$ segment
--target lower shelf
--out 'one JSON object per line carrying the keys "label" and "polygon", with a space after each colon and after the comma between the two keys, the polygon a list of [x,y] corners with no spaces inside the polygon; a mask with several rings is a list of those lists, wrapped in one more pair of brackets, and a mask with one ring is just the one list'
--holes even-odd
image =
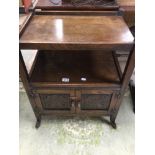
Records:
{"label": "lower shelf", "polygon": [[114,58],[113,60],[112,52],[94,51],[39,51],[39,53],[33,70],[30,78],[30,82],[34,84],[36,83],[39,84],[48,84],[53,85],[51,84],[70,85],[79,84],[83,85],[92,84],[104,84],[119,85],[120,81],[116,66],[115,67]]}

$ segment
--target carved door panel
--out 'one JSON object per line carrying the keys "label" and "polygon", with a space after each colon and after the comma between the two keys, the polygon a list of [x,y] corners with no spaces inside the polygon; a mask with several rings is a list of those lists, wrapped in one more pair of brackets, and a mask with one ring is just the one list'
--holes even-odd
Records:
{"label": "carved door panel", "polygon": [[52,111],[59,112],[75,113],[75,103],[73,99],[75,95],[74,90],[38,90],[36,91],[38,95],[37,102],[40,103],[40,107],[41,106],[43,111],[45,112],[49,111],[48,112]]}
{"label": "carved door panel", "polygon": [[113,102],[112,102],[114,97],[114,93],[113,92],[108,90],[109,91],[101,90],[82,90],[80,91],[76,91],[76,95],[78,99],[77,101],[76,112],[79,113],[88,113],[86,112],[96,115],[98,113],[103,113],[108,114],[109,111],[111,107]]}

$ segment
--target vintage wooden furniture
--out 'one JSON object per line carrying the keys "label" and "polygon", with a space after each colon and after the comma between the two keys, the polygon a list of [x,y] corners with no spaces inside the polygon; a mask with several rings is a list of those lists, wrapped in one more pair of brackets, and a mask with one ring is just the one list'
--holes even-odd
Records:
{"label": "vintage wooden furniture", "polygon": [[36,5],[36,9],[47,10],[56,10],[54,11],[59,10],[59,11],[62,10],[71,10],[73,11],[78,10],[83,11],[81,10],[86,11],[90,10],[92,11],[99,10],[97,11],[102,10],[118,10],[119,7],[116,1],[117,0],[38,0],[38,3]]}
{"label": "vintage wooden furniture", "polygon": [[[76,11],[83,11],[85,12],[94,11],[94,13],[100,11],[107,11],[122,10],[124,19],[128,26],[131,27],[135,25],[135,0],[38,0],[38,3],[37,3],[35,8],[37,9],[55,11]],[[81,13],[82,15],[82,12]]]}
{"label": "vintage wooden furniture", "polygon": [[[40,127],[41,117],[45,115],[54,116],[52,115],[67,116],[105,116],[103,115],[110,116],[111,125],[116,128],[115,120],[117,115],[124,92],[134,68],[134,39],[122,17],[113,12],[107,16],[103,14],[99,16],[89,15],[77,16],[79,15],[61,15],[50,12],[34,12],[31,16],[30,20],[25,25],[20,33],[20,49],[19,53],[20,75],[34,112],[37,119],[36,128]],[[39,49],[30,72],[28,74],[21,52],[22,49]],[[124,73],[122,75],[121,72],[115,52],[117,50],[131,50]]]}

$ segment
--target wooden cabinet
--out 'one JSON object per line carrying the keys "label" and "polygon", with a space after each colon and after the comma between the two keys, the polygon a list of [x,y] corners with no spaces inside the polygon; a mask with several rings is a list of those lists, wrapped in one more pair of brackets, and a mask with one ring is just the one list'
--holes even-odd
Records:
{"label": "wooden cabinet", "polygon": [[[29,98],[37,120],[36,127],[40,126],[41,117],[45,115],[72,116],[110,116],[111,125],[116,128],[115,120],[120,106],[121,100],[134,68],[134,39],[126,24],[121,16],[112,15],[110,16],[93,16],[56,15],[51,14],[51,12],[34,12],[29,21],[20,32],[20,49],[38,49],[38,53],[33,64],[30,72],[28,74],[21,52],[20,52],[20,75]],[[120,69],[115,51],[118,50],[129,50],[131,51],[123,74],[121,74]]]}
{"label": "wooden cabinet", "polygon": [[107,113],[110,111],[111,106],[113,102],[114,95],[115,93],[111,91],[99,90],[95,89],[83,90],[85,89],[80,90],[76,90],[76,87],[75,89],[69,90],[63,89],[37,90],[35,91],[36,97],[35,101],[40,103],[40,113],[43,113],[44,115],[44,112],[49,111],[54,114],[56,113],[61,115],[61,112],[66,112],[66,116],[67,115],[70,113],[74,114],[87,113],[91,112],[90,115],[95,116],[96,114],[96,112]]}

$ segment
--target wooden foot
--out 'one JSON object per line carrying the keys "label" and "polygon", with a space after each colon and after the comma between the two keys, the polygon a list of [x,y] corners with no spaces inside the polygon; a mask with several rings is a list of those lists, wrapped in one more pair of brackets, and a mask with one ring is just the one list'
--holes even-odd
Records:
{"label": "wooden foot", "polygon": [[112,114],[110,117],[111,126],[112,126],[115,130],[117,126],[116,125],[115,121],[116,117],[115,118]]}
{"label": "wooden foot", "polygon": [[115,130],[117,127],[115,122],[111,122],[111,125]]}
{"label": "wooden foot", "polygon": [[37,119],[35,127],[37,130],[39,128],[41,123],[41,119]]}
{"label": "wooden foot", "polygon": [[135,112],[135,87],[132,81],[131,81],[129,85],[130,89],[131,97],[132,97],[133,109],[134,114]]}

